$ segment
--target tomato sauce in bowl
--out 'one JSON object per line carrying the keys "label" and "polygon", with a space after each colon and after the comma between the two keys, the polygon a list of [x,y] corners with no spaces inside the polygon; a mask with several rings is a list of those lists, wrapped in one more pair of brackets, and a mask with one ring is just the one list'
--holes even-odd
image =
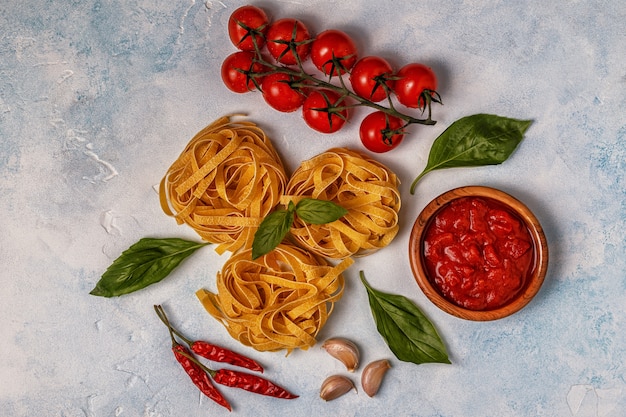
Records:
{"label": "tomato sauce in bowl", "polygon": [[539,289],[543,281],[547,267],[547,244],[540,225],[528,208],[511,196],[498,190],[486,187],[470,186],[449,191],[431,202],[422,212],[416,221],[412,231],[409,250],[412,270],[421,289],[434,303],[445,311],[463,318],[474,320],[492,320],[511,314],[526,305]]}
{"label": "tomato sauce in bowl", "polygon": [[480,197],[462,197],[451,202],[437,213],[427,227],[423,242],[423,255],[428,275],[443,296],[458,305],[471,310],[489,310],[503,306],[517,295],[524,286],[533,266],[533,243],[528,229],[518,217],[504,206],[491,199]]}

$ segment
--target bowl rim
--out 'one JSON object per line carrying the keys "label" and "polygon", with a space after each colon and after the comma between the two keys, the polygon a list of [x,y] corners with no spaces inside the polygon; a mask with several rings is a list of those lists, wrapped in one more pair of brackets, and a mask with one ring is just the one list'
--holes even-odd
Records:
{"label": "bowl rim", "polygon": [[[425,206],[415,221],[410,234],[409,245],[409,256],[412,272],[418,285],[427,298],[443,311],[460,318],[475,321],[487,321],[500,319],[508,316],[520,310],[527,305],[538,292],[544,282],[548,265],[548,246],[545,234],[538,220],[531,210],[519,200],[511,195],[498,189],[486,186],[469,185],[455,188],[442,193]],[[496,309],[479,311],[467,309],[459,306],[444,298],[432,284],[429,279],[422,261],[422,240],[432,217],[441,209],[450,202],[463,197],[480,197],[493,199],[507,206],[523,220],[533,240],[535,257],[535,267],[523,291],[509,303]]]}

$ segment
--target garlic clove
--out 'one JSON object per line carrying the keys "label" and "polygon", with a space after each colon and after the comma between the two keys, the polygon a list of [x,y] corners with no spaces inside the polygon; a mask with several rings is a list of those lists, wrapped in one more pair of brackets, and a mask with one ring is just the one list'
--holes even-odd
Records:
{"label": "garlic clove", "polygon": [[354,372],[358,367],[360,358],[360,354],[356,344],[349,340],[344,338],[333,338],[326,340],[322,346],[330,355],[339,360],[344,364],[349,372]]}
{"label": "garlic clove", "polygon": [[365,393],[372,398],[377,393],[382,382],[384,376],[391,366],[387,359],[382,359],[380,360],[374,361],[368,364],[364,369],[361,376],[361,384]]}
{"label": "garlic clove", "polygon": [[326,401],[330,401],[335,399],[345,394],[353,389],[356,390],[354,383],[348,378],[344,376],[340,375],[334,375],[325,379],[321,386],[320,393],[321,398]]}

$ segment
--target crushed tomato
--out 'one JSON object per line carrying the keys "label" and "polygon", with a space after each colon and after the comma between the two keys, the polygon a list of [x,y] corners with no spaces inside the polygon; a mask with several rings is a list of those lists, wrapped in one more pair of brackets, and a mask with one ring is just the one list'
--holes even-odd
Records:
{"label": "crushed tomato", "polygon": [[531,236],[523,221],[507,207],[492,199],[479,197],[463,197],[452,201],[437,212],[427,228],[423,243],[423,255],[428,275],[443,296],[457,305],[472,310],[490,310],[498,308],[508,303],[522,290],[534,266],[534,251]]}

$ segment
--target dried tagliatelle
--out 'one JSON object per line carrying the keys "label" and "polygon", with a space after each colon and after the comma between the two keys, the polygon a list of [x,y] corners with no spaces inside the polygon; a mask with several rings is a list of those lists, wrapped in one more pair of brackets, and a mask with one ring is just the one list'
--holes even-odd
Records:
{"label": "dried tagliatelle", "polygon": [[277,246],[273,251],[254,260],[251,259],[251,250],[243,250],[233,254],[217,276],[217,294],[204,289],[198,290],[196,294],[208,312],[225,326],[231,336],[243,344],[261,351],[291,350],[298,348],[305,350],[316,343],[316,336],[332,313],[335,302],[341,298],[344,288],[343,272],[353,261],[349,257],[333,267],[323,259],[295,246],[283,243]]}
{"label": "dried tagliatelle", "polygon": [[286,175],[282,162],[264,131],[250,121],[232,121],[229,116],[218,119],[195,135],[178,158],[168,170],[160,185],[160,198],[163,211],[170,216],[174,216],[179,224],[185,223],[190,226],[205,240],[220,245],[215,249],[220,254],[228,250],[234,251],[251,244],[255,232],[262,219],[278,204],[286,185]]}
{"label": "dried tagliatelle", "polygon": [[362,256],[372,253],[389,244],[398,232],[398,214],[401,204],[400,193],[398,189],[399,181],[394,173],[382,164],[357,152],[342,148],[333,148],[302,163],[292,175],[287,186],[286,195],[282,200],[283,204],[306,197],[333,201],[346,209],[348,213],[338,220],[327,224],[316,225],[304,222],[296,217],[290,231],[295,240],[303,247],[319,255],[334,259],[341,259],[351,256]]}

